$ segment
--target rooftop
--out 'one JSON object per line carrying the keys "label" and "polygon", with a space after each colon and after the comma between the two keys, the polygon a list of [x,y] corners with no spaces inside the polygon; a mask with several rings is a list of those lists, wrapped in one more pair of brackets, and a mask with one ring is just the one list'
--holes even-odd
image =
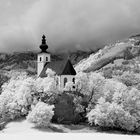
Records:
{"label": "rooftop", "polygon": [[71,62],[68,58],[66,61],[61,61],[63,60],[58,61],[54,61],[47,63],[49,62],[46,63],[41,73],[40,72],[40,77],[43,77],[41,78],[46,77],[47,77],[47,76],[46,72],[47,68],[51,69],[56,72],[57,75],[76,75],[76,71],[75,71]]}

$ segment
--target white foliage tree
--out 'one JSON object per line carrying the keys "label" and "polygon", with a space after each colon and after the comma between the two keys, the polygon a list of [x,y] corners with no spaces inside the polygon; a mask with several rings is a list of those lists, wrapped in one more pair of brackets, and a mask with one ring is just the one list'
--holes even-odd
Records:
{"label": "white foliage tree", "polygon": [[51,105],[51,106],[47,104],[42,102],[38,102],[31,112],[29,114],[27,117],[27,120],[32,123],[34,123],[36,127],[47,127],[49,125],[54,114],[53,108],[54,110],[54,105]]}
{"label": "white foliage tree", "polygon": [[77,74],[75,80],[76,78],[77,91],[84,95],[90,95],[90,91],[88,83],[89,83],[89,77],[87,73],[85,73],[81,72]]}
{"label": "white foliage tree", "polygon": [[98,73],[92,73],[94,72],[90,73],[89,78],[89,83],[88,83],[91,95],[91,102],[95,102],[95,104],[102,95],[103,97],[104,92],[103,94],[103,88],[105,84],[106,80],[102,75]]}
{"label": "white foliage tree", "polygon": [[[72,82],[67,82],[64,89],[66,91],[73,91],[72,88],[72,87],[76,85]],[[75,88],[76,88],[76,87],[75,86]]]}
{"label": "white foliage tree", "polygon": [[76,77],[76,82],[78,89],[78,91],[84,95],[93,96],[93,94],[100,95],[101,93],[101,91],[105,81],[105,78],[98,73],[92,73],[94,72],[89,73],[85,73],[81,72],[77,74]]}
{"label": "white foliage tree", "polygon": [[33,93],[34,95],[34,85],[35,79],[29,77],[27,78],[20,77],[22,78],[18,77],[16,79],[11,78],[11,80],[7,83],[3,85],[2,94],[0,96],[0,101],[1,99],[0,106],[0,114],[4,116],[2,117],[9,119],[13,119],[20,116],[25,115],[27,114],[29,110],[29,106],[31,105],[33,100],[32,95]]}
{"label": "white foliage tree", "polygon": [[140,105],[139,107],[140,103],[140,91],[135,88],[132,88],[132,89],[125,93],[122,97],[123,101],[123,105],[126,111],[127,109],[130,113],[132,115],[138,120],[136,121],[140,121]]}
{"label": "white foliage tree", "polygon": [[98,101],[97,105],[88,112],[90,113],[87,113],[88,120],[90,124],[93,124],[98,125],[102,127],[107,127],[118,128],[130,131],[133,131],[137,129],[140,125],[140,106],[139,108],[140,102],[140,92],[136,89],[134,88],[130,89],[126,87],[127,86],[117,81],[108,79],[105,84],[103,88],[103,92],[104,94]]}
{"label": "white foliage tree", "polygon": [[122,97],[122,94],[127,91],[127,86],[122,83],[119,82],[119,81],[111,79],[106,79],[106,81],[103,87],[103,95],[106,100],[106,101],[111,102],[112,100],[116,100],[117,102],[117,97],[119,101],[119,96]]}
{"label": "white foliage tree", "polygon": [[139,126],[138,122],[136,118],[130,114],[130,112],[124,110],[123,106],[113,102],[111,103],[107,102],[106,103],[104,99],[100,99],[98,105],[96,105],[95,109],[91,110],[87,115],[89,123],[92,124],[98,125],[102,127],[105,127],[118,128],[126,130],[133,131]]}
{"label": "white foliage tree", "polygon": [[48,68],[46,72],[47,76],[50,77],[54,77],[56,74],[56,72],[51,69]]}

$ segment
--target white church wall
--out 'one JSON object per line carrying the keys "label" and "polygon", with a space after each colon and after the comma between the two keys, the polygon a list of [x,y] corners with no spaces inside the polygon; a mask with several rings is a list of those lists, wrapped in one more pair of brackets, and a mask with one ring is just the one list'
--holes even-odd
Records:
{"label": "white church wall", "polygon": [[[38,62],[42,61],[43,62],[50,62],[51,60],[50,54],[48,53],[41,53],[39,54],[38,55]],[[41,59],[40,60],[40,58],[41,58]]]}
{"label": "white church wall", "polygon": [[38,53],[37,64],[38,64],[37,67],[37,75],[39,76],[44,67],[44,66],[46,62],[50,62],[51,60],[50,54],[48,53],[40,53],[39,55]]}
{"label": "white church wall", "polygon": [[37,68],[37,76],[39,76],[44,66],[44,63],[38,63]]}
{"label": "white church wall", "polygon": [[[75,80],[75,76],[71,75],[61,75],[60,78],[60,87],[61,89],[65,89],[65,86],[67,82],[73,82],[73,77]],[[72,92],[73,91],[77,89],[74,87],[75,88],[71,87]],[[73,83],[73,86],[76,86],[74,84],[76,83]],[[66,81],[64,80],[67,79]]]}

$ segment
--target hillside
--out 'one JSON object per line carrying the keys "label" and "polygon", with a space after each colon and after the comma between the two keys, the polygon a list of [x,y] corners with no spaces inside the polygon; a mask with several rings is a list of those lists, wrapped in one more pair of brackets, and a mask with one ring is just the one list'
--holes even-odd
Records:
{"label": "hillside", "polygon": [[[36,63],[37,57],[37,53],[35,52],[16,52],[12,54],[1,53],[0,56],[0,70],[2,71],[19,70],[24,70],[28,72],[34,73],[35,75],[36,71],[36,67],[37,61]],[[75,64],[84,58],[88,57],[92,52],[80,51],[80,50],[75,52],[71,52],[69,55],[69,56],[73,64]],[[68,57],[67,53],[61,53],[57,54],[52,54],[51,58],[53,62],[54,61],[61,61],[59,60],[63,61]]]}
{"label": "hillside", "polygon": [[[98,51],[88,51],[90,52],[78,50],[79,51],[71,52],[70,51],[69,56],[73,65],[74,65],[77,72],[84,71],[84,72],[97,71],[104,73],[104,71],[105,71],[111,68],[111,69],[115,70],[120,69],[120,67],[127,71],[129,69],[134,69],[134,67],[139,67],[140,57],[139,59],[140,51],[140,35],[134,35],[136,36],[131,36],[130,38],[120,41],[117,42],[113,44],[108,45]],[[25,71],[29,74],[34,75],[36,74],[36,70],[37,64],[36,60],[37,58],[37,53],[35,52],[16,52],[12,54],[1,53],[0,56],[0,77],[1,81],[0,82],[0,87],[8,78],[10,74],[11,76],[11,71],[19,71],[17,72]],[[68,54],[64,53],[55,54],[57,53],[53,54],[52,55],[52,61],[65,61],[65,60],[68,56]]]}
{"label": "hillside", "polygon": [[78,63],[75,67],[75,68],[77,72],[82,71],[87,72],[100,70],[100,69],[109,64],[114,63],[114,61],[119,59],[128,60],[132,59],[140,55],[140,41],[139,36],[133,36],[132,38],[126,39],[122,41],[116,42],[118,43],[111,44],[98,51],[97,53],[93,54],[92,54],[87,58],[84,59]]}
{"label": "hillside", "polygon": [[[42,79],[37,79],[33,77],[24,77],[24,73],[15,73],[15,71],[25,71],[29,74],[36,75],[36,60],[37,54],[32,52],[17,53],[11,54],[1,54],[1,81],[5,82],[9,76],[14,70],[14,76],[3,88],[1,95],[1,104],[2,112],[1,122],[2,133],[19,132],[25,134],[26,130],[32,133],[53,132],[97,132],[98,128],[106,128],[107,132],[109,129],[116,134],[116,130],[120,133],[130,134],[130,132],[139,134],[140,122],[139,124],[140,110],[140,101],[139,103],[140,96],[139,92],[140,88],[140,43],[139,36],[136,36],[107,46],[95,53],[89,52],[84,52],[80,51],[71,53],[69,56],[77,72],[83,71],[87,73],[77,73],[79,77],[79,82],[77,77],[75,81],[82,86],[74,92],[68,92],[60,91],[56,88],[53,89],[55,80],[55,78],[49,77]],[[66,59],[67,55],[63,53],[59,54],[52,54],[52,61],[62,62]],[[19,120],[19,122],[9,122],[4,129],[4,125],[8,120],[13,120],[17,117],[26,117],[27,120]],[[36,129],[35,126],[44,127],[44,125],[47,120],[53,124],[50,126],[46,123],[47,129]],[[65,121],[65,117],[74,115],[75,118]],[[66,125],[59,125],[59,124],[68,122],[70,122]],[[89,73],[87,72],[96,71],[95,73]],[[33,126],[29,123],[34,123],[34,126]],[[69,123],[74,124],[76,125],[69,125]],[[54,124],[53,123],[58,123],[58,125]]]}
{"label": "hillside", "polygon": [[[16,52],[12,54],[0,53],[0,86],[10,78],[12,74],[14,74],[16,72],[26,72],[31,75],[35,75],[36,73],[37,61],[36,63],[37,57],[37,52]],[[78,62],[84,58],[86,58],[94,51],[88,51],[90,52],[84,51],[83,51],[77,50],[79,51],[71,52],[70,51],[69,56],[73,64],[77,64]],[[52,61],[60,62],[60,60],[63,61],[68,57],[68,54],[66,53],[62,53],[56,54],[56,52],[54,55],[53,53],[51,57]]]}

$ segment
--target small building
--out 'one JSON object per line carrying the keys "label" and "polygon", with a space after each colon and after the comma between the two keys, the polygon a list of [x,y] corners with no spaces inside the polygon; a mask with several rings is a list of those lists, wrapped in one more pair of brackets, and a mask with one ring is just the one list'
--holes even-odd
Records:
{"label": "small building", "polygon": [[65,61],[51,61],[51,53],[47,52],[48,46],[46,43],[46,38],[44,34],[42,37],[42,44],[40,46],[41,51],[42,52],[38,53],[37,60],[37,73],[38,77],[45,78],[43,77],[47,77],[47,72],[46,74],[47,69],[50,69],[56,72],[56,77],[55,75],[56,82],[56,86],[60,87],[59,88],[59,89],[66,90],[65,87],[67,82],[69,82],[73,83],[70,88],[71,91],[75,91],[76,89],[75,82],[75,78],[76,72],[69,58],[64,62]]}

